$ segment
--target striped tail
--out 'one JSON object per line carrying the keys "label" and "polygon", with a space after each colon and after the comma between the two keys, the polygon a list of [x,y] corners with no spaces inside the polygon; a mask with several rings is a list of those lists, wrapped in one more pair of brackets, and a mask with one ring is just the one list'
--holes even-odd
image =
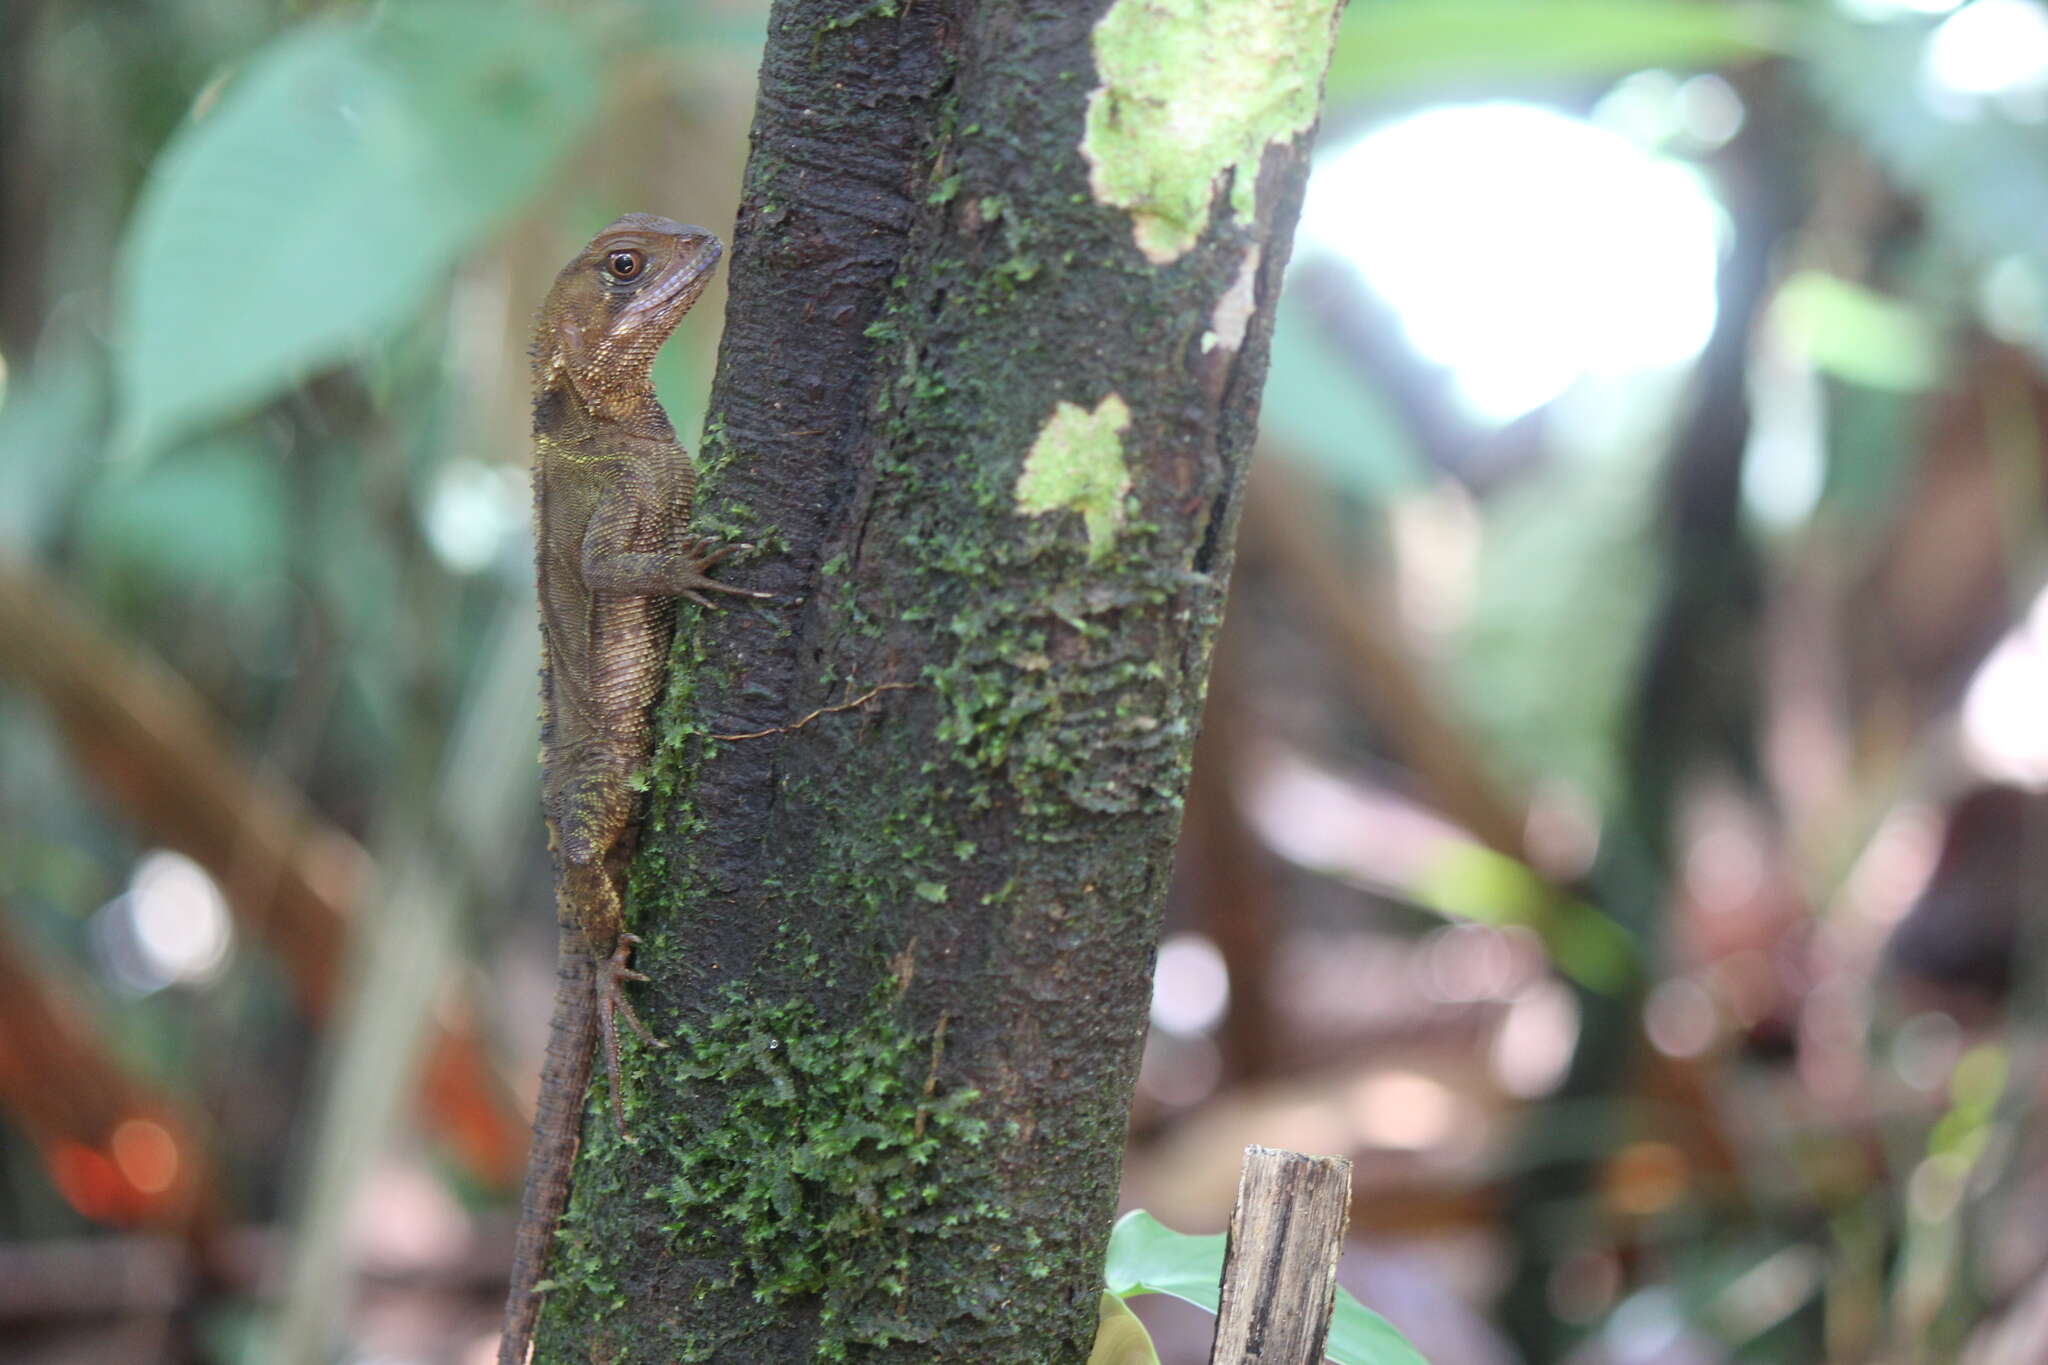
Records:
{"label": "striped tail", "polygon": [[579,1141],[583,1104],[592,1069],[596,1029],[594,965],[575,930],[564,927],[558,959],[558,982],[516,1238],[499,1365],[527,1365],[541,1302],[535,1290],[545,1274],[557,1224],[567,1205],[571,1173]]}

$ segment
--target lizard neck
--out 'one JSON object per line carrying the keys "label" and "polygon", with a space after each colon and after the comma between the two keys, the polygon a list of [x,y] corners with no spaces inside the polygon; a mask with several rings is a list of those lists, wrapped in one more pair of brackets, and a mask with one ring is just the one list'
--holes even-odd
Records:
{"label": "lizard neck", "polygon": [[578,433],[602,430],[622,430],[654,441],[672,441],[676,438],[672,423],[650,387],[637,391],[600,390],[590,395],[565,372],[560,372],[537,390],[534,407],[534,431],[537,436],[560,440]]}

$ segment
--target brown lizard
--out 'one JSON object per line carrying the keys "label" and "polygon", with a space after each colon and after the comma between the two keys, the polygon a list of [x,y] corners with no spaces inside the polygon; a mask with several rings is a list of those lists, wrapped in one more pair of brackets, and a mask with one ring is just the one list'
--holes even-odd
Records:
{"label": "brown lizard", "polygon": [[676,596],[710,605],[703,592],[754,594],[711,580],[706,572],[740,548],[687,537],[696,473],[651,385],[654,355],[703,291],[723,250],[712,233],[650,215],[628,214],[605,228],[560,273],[539,315],[532,344],[537,578],[543,641],[542,755],[544,807],[555,861],[559,939],[558,982],[516,1244],[499,1365],[525,1365],[538,1313],[538,1288],[567,1195],[596,1044],[603,1040],[614,1125],[623,1133],[616,1015],[657,1047],[624,995],[624,982],[647,979],[627,966],[636,937],[625,931],[621,898],[625,865],[637,835],[636,775],[649,763],[652,740],[650,708],[666,678]]}

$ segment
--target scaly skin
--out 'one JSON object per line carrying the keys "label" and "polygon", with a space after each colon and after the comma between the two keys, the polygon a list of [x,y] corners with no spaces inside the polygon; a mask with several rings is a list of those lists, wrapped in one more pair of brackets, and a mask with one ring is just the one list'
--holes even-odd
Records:
{"label": "scaly skin", "polygon": [[655,1045],[623,993],[624,981],[647,979],[627,966],[635,937],[625,931],[621,900],[625,865],[637,833],[638,803],[631,779],[649,763],[652,739],[650,708],[665,680],[677,596],[709,605],[705,591],[760,596],[713,581],[706,572],[738,548],[686,537],[696,474],[651,386],[652,358],[703,290],[723,249],[709,232],[649,215],[629,213],[598,234],[560,273],[540,314],[533,344],[537,573],[543,636],[543,800],[557,872],[558,984],[516,1245],[499,1365],[526,1365],[548,1250],[566,1201],[595,1044],[602,1037],[614,1124],[623,1132],[616,1015]]}

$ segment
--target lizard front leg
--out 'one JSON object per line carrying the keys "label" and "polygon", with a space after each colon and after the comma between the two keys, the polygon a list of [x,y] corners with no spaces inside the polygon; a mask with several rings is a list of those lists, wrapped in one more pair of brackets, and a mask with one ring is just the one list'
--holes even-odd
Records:
{"label": "lizard front leg", "polygon": [[683,550],[667,552],[618,551],[587,553],[582,563],[582,577],[593,592],[614,596],[683,597],[706,607],[714,605],[700,594],[707,591],[761,599],[770,595],[710,579],[707,571],[732,555],[753,548],[747,544],[721,545],[709,539],[687,542]]}
{"label": "lizard front leg", "polygon": [[580,575],[592,593],[610,596],[685,597],[709,608],[704,591],[764,599],[767,595],[723,583],[709,577],[709,570],[736,553],[752,548],[743,544],[725,545],[713,538],[687,538],[679,535],[688,509],[687,457],[674,447],[628,467],[628,473],[607,487],[593,512],[581,546]]}

